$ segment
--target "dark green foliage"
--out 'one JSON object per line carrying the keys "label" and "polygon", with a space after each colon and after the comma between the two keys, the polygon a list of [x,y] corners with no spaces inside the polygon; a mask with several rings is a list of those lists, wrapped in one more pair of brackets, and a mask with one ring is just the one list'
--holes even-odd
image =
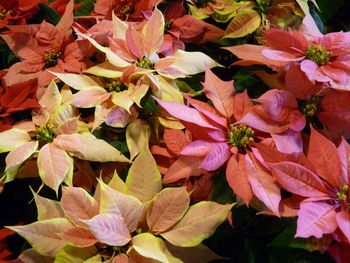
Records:
{"label": "dark green foliage", "polygon": [[[86,0],[76,9],[75,14],[77,16],[84,16],[88,15],[93,11],[94,7],[95,0]],[[80,2],[82,2],[81,0]]]}
{"label": "dark green foliage", "polygon": [[39,6],[41,10],[41,13],[44,14],[44,19],[52,24],[57,25],[61,18],[60,14],[54,9],[49,6],[45,3],[40,3]]}

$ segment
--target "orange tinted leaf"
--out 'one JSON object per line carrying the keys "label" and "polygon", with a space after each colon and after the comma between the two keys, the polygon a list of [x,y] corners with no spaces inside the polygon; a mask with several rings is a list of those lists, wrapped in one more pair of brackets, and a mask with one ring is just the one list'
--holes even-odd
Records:
{"label": "orange tinted leaf", "polygon": [[61,184],[72,168],[72,158],[63,150],[58,147],[54,143],[50,143],[45,145],[41,148],[39,152],[37,161],[39,170],[39,174],[44,184],[57,191],[60,184]]}
{"label": "orange tinted leaf", "polygon": [[130,169],[126,180],[126,184],[131,194],[139,199],[140,201],[145,202],[150,201],[154,196],[157,193],[162,189],[162,185],[161,176],[156,163],[152,155],[147,146],[136,158]]}
{"label": "orange tinted leaf", "polygon": [[170,129],[165,129],[164,132],[163,137],[166,145],[168,149],[172,152],[177,155],[180,155],[180,153],[182,150],[189,142],[186,138],[184,131],[180,130]]}
{"label": "orange tinted leaf", "polygon": [[34,199],[36,204],[38,216],[38,221],[54,218],[63,218],[65,217],[64,212],[61,207],[60,202],[45,198],[37,194],[31,189],[34,196]]}
{"label": "orange tinted leaf", "polygon": [[238,15],[233,18],[227,27],[224,38],[237,38],[245,36],[253,32],[260,26],[261,20],[260,14],[253,10],[244,10],[246,11],[239,12]]}
{"label": "orange tinted leaf", "polygon": [[190,202],[190,198],[188,193],[185,187],[181,187],[179,188],[168,188],[164,189],[158,194],[156,196],[149,206],[147,212],[147,222],[151,232],[158,232],[165,231],[179,221],[187,210]]}
{"label": "orange tinted leaf", "polygon": [[23,251],[19,257],[23,262],[30,263],[52,263],[54,262],[54,258],[49,256],[45,256],[38,253],[35,249],[31,248],[24,251]]}
{"label": "orange tinted leaf", "polygon": [[226,177],[227,181],[235,194],[242,198],[246,205],[249,205],[249,203],[253,196],[253,193],[249,182],[247,177],[247,173],[246,162],[244,156],[245,155],[239,154],[237,155],[233,155],[229,160],[227,164],[226,173]]}
{"label": "orange tinted leaf", "polygon": [[180,156],[170,167],[166,174],[163,178],[163,182],[166,184],[175,182],[181,179],[187,179],[192,176],[198,176],[206,172],[206,170],[204,169],[199,168],[199,167],[202,162],[202,158],[198,157],[188,156]]}
{"label": "orange tinted leaf", "polygon": [[141,151],[144,147],[148,147],[148,142],[150,135],[150,129],[148,125],[145,121],[138,119],[128,125],[126,131],[126,139],[127,143],[130,153],[130,159],[133,160],[136,155],[141,152]]}
{"label": "orange tinted leaf", "polygon": [[84,228],[78,227],[73,227],[62,233],[61,236],[62,239],[65,240],[75,246],[82,247],[86,247],[94,245],[94,244],[99,241],[92,235],[90,231]]}
{"label": "orange tinted leaf", "polygon": [[337,188],[339,185],[339,174],[341,174],[341,164],[337,149],[335,145],[315,130],[315,129],[311,128],[310,143],[307,155],[308,159],[312,162],[316,170],[318,175],[324,179],[334,187]]}
{"label": "orange tinted leaf", "polygon": [[100,213],[112,213],[115,215],[119,215],[123,218],[126,225],[131,233],[135,230],[138,224],[141,214],[143,210],[143,206],[141,202],[135,197],[130,195],[124,194],[115,190],[109,186],[105,184],[101,179],[99,182],[97,189],[99,191]]}
{"label": "orange tinted leaf", "polygon": [[159,50],[163,42],[164,28],[164,24],[165,24],[163,15],[159,9],[155,8],[155,10],[152,15],[151,17],[142,29],[142,33],[144,37],[146,53],[147,56],[150,56]]}
{"label": "orange tinted leaf", "polygon": [[64,210],[65,214],[70,220],[76,224],[82,226],[86,225],[79,220],[81,219],[89,219],[93,217],[98,214],[99,210],[98,204],[94,198],[87,192],[83,189],[79,187],[63,187],[62,193],[61,204],[63,210]]}
{"label": "orange tinted leaf", "polygon": [[205,75],[205,81],[203,84],[204,88],[203,91],[206,95],[213,103],[218,111],[225,117],[230,118],[233,114],[233,97],[235,91],[233,85],[233,81],[223,81],[219,78],[209,69],[207,69]]}
{"label": "orange tinted leaf", "polygon": [[6,227],[15,231],[27,240],[32,246],[35,250],[44,255],[53,256],[62,248],[68,243],[61,239],[59,234],[62,233],[73,226],[68,219],[62,218],[55,218],[47,220],[38,221],[28,225],[22,226],[18,226]]}
{"label": "orange tinted leaf", "polygon": [[214,202],[208,201],[202,201],[190,207],[188,211],[185,215],[180,222],[167,231],[161,234],[162,238],[163,237],[172,244],[176,246],[186,247],[190,247],[199,245],[202,241],[210,236],[214,233],[216,228],[225,220],[233,205],[221,205]]}

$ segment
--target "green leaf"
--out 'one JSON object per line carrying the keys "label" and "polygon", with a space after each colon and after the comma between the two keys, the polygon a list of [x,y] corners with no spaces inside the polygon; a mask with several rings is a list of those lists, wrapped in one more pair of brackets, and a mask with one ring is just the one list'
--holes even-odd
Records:
{"label": "green leaf", "polygon": [[249,92],[250,97],[255,98],[260,97],[263,93],[267,91],[268,88],[261,79],[256,76],[253,71],[255,69],[252,67],[245,67],[238,71],[233,77],[235,81],[234,86],[237,92],[242,92],[247,89]]}
{"label": "green leaf", "polygon": [[75,12],[75,15],[78,16],[85,16],[89,14],[93,11],[94,7],[94,4],[96,0],[85,0],[82,5],[77,8]]}
{"label": "green leaf", "polygon": [[311,262],[308,258],[308,253],[305,251],[301,249],[295,249],[278,247],[274,247],[271,251],[271,254],[269,263],[311,263]]}
{"label": "green leaf", "polygon": [[146,111],[155,113],[159,113],[158,108],[157,110],[157,105],[154,99],[150,96],[153,94],[149,91],[143,98],[141,101],[141,104]]}
{"label": "green leaf", "polygon": [[335,262],[335,261],[331,259],[329,255],[325,254],[321,254],[320,252],[314,252],[310,253],[305,250],[301,249],[288,248],[282,247],[273,247],[271,250],[269,263],[326,263]]}
{"label": "green leaf", "polygon": [[[318,0],[316,1],[319,7],[321,12],[321,16],[324,22],[325,22],[331,18],[333,16],[334,16],[338,9],[343,5],[344,1],[342,0]],[[311,11],[310,13],[313,15]]]}
{"label": "green leaf", "polygon": [[314,6],[316,5],[310,5],[310,13],[314,20],[317,26],[321,33],[325,33],[325,29],[324,24],[320,15],[316,7]]}
{"label": "green leaf", "polygon": [[224,174],[220,173],[213,177],[213,188],[211,196],[211,200],[222,204],[231,203],[233,202],[233,194],[232,190],[228,185],[227,181]]}
{"label": "green leaf", "polygon": [[304,249],[310,252],[317,251],[323,251],[325,247],[328,247],[332,241],[332,239],[326,236],[322,238],[318,239],[313,237],[307,238],[294,238],[294,236],[296,232],[296,222],[294,222],[289,226],[281,233],[276,237],[270,245],[273,246],[287,247]]}
{"label": "green leaf", "polygon": [[56,10],[52,8],[48,5],[46,3],[42,2],[43,3],[39,3],[39,6],[42,11],[45,15],[45,20],[46,20],[51,23],[55,25],[57,25],[61,18],[61,16]]}

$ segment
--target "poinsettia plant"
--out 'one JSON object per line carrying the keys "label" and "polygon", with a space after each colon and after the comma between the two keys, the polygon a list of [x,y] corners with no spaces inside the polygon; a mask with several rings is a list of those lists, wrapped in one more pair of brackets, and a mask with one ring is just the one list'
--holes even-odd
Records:
{"label": "poinsettia plant", "polygon": [[48,1],[0,0],[0,204],[2,213],[0,219],[0,262],[49,263],[180,263],[221,262],[274,263],[310,262],[348,263],[350,239],[349,139],[350,135],[350,66],[349,3],[339,0],[174,0],[56,0]]}
{"label": "poinsettia plant", "polygon": [[23,252],[21,259],[39,260],[43,257],[60,258],[63,263],[68,261],[81,262],[93,259],[97,262],[114,262],[118,260],[132,260],[143,262],[150,260],[154,260],[158,262],[185,262],[181,260],[194,252],[195,257],[192,261],[208,262],[218,257],[200,242],[206,238],[224,221],[232,205],[223,205],[208,201],[203,201],[190,206],[190,195],[184,187],[162,189],[161,176],[150,151],[146,147],[136,158],[130,169],[125,182],[115,172],[109,184],[106,184],[100,179],[93,197],[80,187],[63,187],[62,192],[62,197],[60,202],[47,199],[34,193],[38,211],[38,221],[29,225],[13,227],[8,227],[19,233],[32,245],[36,252],[31,249]]}

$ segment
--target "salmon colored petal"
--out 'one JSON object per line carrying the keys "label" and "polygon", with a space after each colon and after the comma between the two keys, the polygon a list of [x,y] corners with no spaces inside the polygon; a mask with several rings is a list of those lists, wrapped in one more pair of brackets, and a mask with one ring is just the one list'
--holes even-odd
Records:
{"label": "salmon colored petal", "polygon": [[267,49],[263,49],[262,51],[262,55],[272,60],[279,61],[291,62],[294,61],[300,61],[304,59],[306,57],[304,56],[300,56],[300,54],[295,52],[295,53],[283,51]]}
{"label": "salmon colored petal", "polygon": [[235,194],[242,198],[246,205],[249,205],[250,200],[252,199],[253,195],[252,189],[248,180],[248,174],[247,165],[244,155],[240,154],[236,155],[233,155],[229,160],[227,164],[226,171],[226,179],[229,185],[232,189]]}
{"label": "salmon colored petal", "polygon": [[[74,7],[74,0],[70,0],[66,7],[65,11],[59,22],[56,26],[56,28],[64,32],[71,30],[73,21],[74,19],[74,15],[73,11]],[[70,31],[69,33],[71,33]]]}
{"label": "salmon colored petal", "polygon": [[219,125],[225,129],[226,127],[227,129],[227,118],[223,117],[215,108],[204,102],[190,98],[189,96],[186,96],[186,101],[192,106],[204,115],[209,118],[209,120],[215,123],[215,125]]}
{"label": "salmon colored petal", "polygon": [[341,173],[341,164],[339,156],[337,150],[336,146],[330,141],[323,136],[313,128],[311,126],[311,132],[309,146],[307,155],[308,159],[312,162],[317,172],[317,174],[330,184],[335,188],[339,188],[339,176]]}
{"label": "salmon colored petal", "polygon": [[306,59],[302,61],[300,65],[301,70],[305,73],[309,80],[313,82],[315,81],[326,82],[332,80],[325,75],[319,70],[319,66],[314,62],[310,60]]}
{"label": "salmon colored petal", "polygon": [[168,150],[169,150],[176,155],[180,155],[180,153],[183,149],[189,142],[186,137],[185,133],[181,130],[168,129],[168,128],[164,130],[163,137],[165,143]]}
{"label": "salmon colored petal", "polygon": [[297,230],[295,237],[301,237],[306,238],[312,236],[317,238],[321,238],[325,234],[331,233],[335,231],[337,227],[335,207],[325,202],[304,202],[300,204],[300,209],[298,213]]}
{"label": "salmon colored petal", "polygon": [[205,128],[217,129],[219,129],[209,123],[197,110],[175,102],[166,102],[156,98],[154,98],[170,115],[184,121],[198,125]]}
{"label": "salmon colored petal", "polygon": [[171,165],[163,178],[163,183],[166,184],[177,182],[178,180],[191,178],[189,177],[194,176],[198,176],[205,173],[207,171],[198,167],[200,166],[200,165],[203,159],[203,158],[196,157],[190,156],[181,156]]}
{"label": "salmon colored petal", "polygon": [[268,46],[273,49],[278,50],[289,52],[290,52],[292,47],[293,48],[303,51],[308,47],[308,42],[306,38],[300,33],[291,31],[291,32],[279,29],[272,29],[264,31],[264,36],[268,42]]}
{"label": "salmon colored petal", "polygon": [[130,53],[135,57],[139,59],[142,59],[146,52],[145,49],[146,49],[146,45],[144,36],[138,31],[129,26],[128,30],[126,32],[126,36],[125,34],[126,40],[126,42]]}
{"label": "salmon colored petal", "polygon": [[267,48],[266,47],[257,45],[246,44],[242,45],[241,45],[229,47],[225,47],[223,48],[229,51],[239,58],[247,61],[252,62],[249,64],[264,64],[270,67],[278,66],[282,66],[282,67],[288,64],[288,61],[282,61],[270,59],[269,58],[262,55],[262,50]]}
{"label": "salmon colored petal", "polygon": [[296,163],[285,161],[286,162],[274,163],[269,163],[267,164],[269,168],[277,179],[279,183],[282,187],[290,192],[303,196],[308,197],[324,197],[328,196],[327,190],[322,180],[315,174],[309,170],[302,166]]}
{"label": "salmon colored petal", "polygon": [[248,169],[247,173],[247,177],[250,184],[253,192],[257,198],[263,202],[266,206],[269,209],[277,216],[279,216],[279,206],[281,198],[280,188],[270,172],[253,156],[255,155],[250,155],[251,157],[246,153],[245,158],[247,166],[245,167]]}
{"label": "salmon colored petal", "polygon": [[224,143],[216,143],[216,144],[209,152],[203,160],[199,168],[201,168],[205,169],[209,171],[213,171],[219,168],[230,158],[231,154],[230,147],[227,143],[223,142]]}
{"label": "salmon colored petal", "polygon": [[323,35],[319,30],[311,14],[307,14],[304,18],[303,20],[303,24],[300,30],[303,33],[308,34],[313,37],[322,37]]}
{"label": "salmon colored petal", "polygon": [[92,87],[90,88],[84,89],[73,95],[72,100],[71,98],[70,103],[76,107],[85,108],[89,108],[94,107],[102,103],[110,97],[110,94],[106,92],[106,90],[102,88],[96,87]]}
{"label": "salmon colored petal", "polygon": [[213,103],[216,109],[224,116],[229,119],[233,114],[234,109],[233,106],[233,97],[235,91],[233,85],[233,81],[223,81],[216,76],[210,69],[207,69],[205,73],[205,81],[203,84],[204,88],[203,91],[206,95]]}
{"label": "salmon colored petal", "polygon": [[212,149],[216,147],[218,143],[217,142],[213,142],[200,140],[196,140],[192,142],[191,142],[184,147],[180,153],[181,155],[192,156],[202,157],[207,155]]}
{"label": "salmon colored petal", "polygon": [[155,53],[159,50],[163,42],[164,28],[165,23],[164,18],[161,11],[157,8],[156,7],[151,17],[147,22],[142,29],[142,35],[144,36],[145,46],[145,54],[149,57]]}
{"label": "salmon colored petal", "polygon": [[281,152],[285,153],[302,152],[303,150],[303,145],[302,138],[300,133],[290,129],[283,133],[270,134],[273,139],[276,145],[277,149]]}
{"label": "salmon colored petal", "polygon": [[349,209],[342,209],[341,211],[336,213],[336,221],[340,229],[346,237],[349,242],[350,240],[350,214],[348,210]]}

